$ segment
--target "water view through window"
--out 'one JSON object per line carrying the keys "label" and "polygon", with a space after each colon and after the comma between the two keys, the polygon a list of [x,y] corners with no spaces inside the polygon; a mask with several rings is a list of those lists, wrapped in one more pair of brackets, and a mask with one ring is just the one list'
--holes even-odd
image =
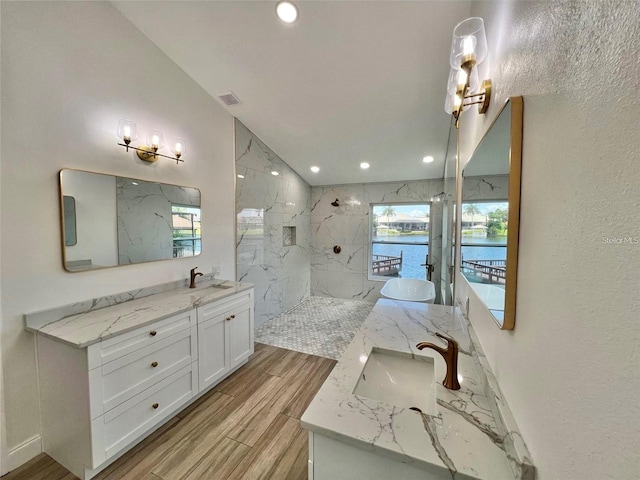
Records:
{"label": "water view through window", "polygon": [[425,261],[428,252],[429,234],[429,218],[430,206],[426,204],[387,204],[372,206],[371,245],[370,273],[372,278],[384,279],[394,277],[425,279],[426,275]]}
{"label": "water view through window", "polygon": [[482,202],[468,203],[462,202],[461,235],[462,272],[469,281],[477,283],[489,283],[501,285],[505,284],[506,258],[506,246],[508,226],[508,202]]}

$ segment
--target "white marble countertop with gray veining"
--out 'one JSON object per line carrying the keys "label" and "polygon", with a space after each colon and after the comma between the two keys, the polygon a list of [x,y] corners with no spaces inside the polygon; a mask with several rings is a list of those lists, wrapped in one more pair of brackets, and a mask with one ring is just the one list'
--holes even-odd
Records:
{"label": "white marble countertop with gray veining", "polygon": [[[79,348],[83,348],[106,339],[192,309],[253,288],[253,284],[221,280],[203,282],[193,289],[182,287],[169,290],[109,306],[67,316],[39,326],[31,325],[27,317],[25,329]],[[229,288],[215,288],[221,286]]]}
{"label": "white marble countertop with gray veining", "polygon": [[[446,306],[380,299],[300,420],[303,427],[317,433],[382,455],[433,473],[457,479],[503,480],[515,478],[487,397],[484,391],[480,368],[475,363],[470,353],[469,331],[458,310]],[[352,394],[365,363],[374,347],[405,352],[417,356],[434,357],[437,405],[437,416],[432,416]],[[441,383],[445,375],[446,365],[441,355],[431,349],[418,350],[415,345],[422,340],[445,346],[444,342],[434,335],[435,331],[456,339],[460,347],[458,369],[461,380],[461,389],[457,391],[448,390]]]}

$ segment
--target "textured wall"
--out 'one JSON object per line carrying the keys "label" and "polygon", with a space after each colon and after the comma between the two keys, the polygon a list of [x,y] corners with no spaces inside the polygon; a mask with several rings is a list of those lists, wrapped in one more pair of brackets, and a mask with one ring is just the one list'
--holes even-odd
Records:
{"label": "textured wall", "polygon": [[[237,249],[237,279],[255,284],[255,321],[258,325],[298,304],[310,296],[310,216],[309,212],[310,186],[273,152],[240,122],[236,120],[236,172],[244,177],[236,179]],[[296,245],[287,246],[283,236],[283,227],[296,227]],[[271,174],[274,169],[280,173],[277,177]]]}
{"label": "textured wall", "polygon": [[[379,291],[385,282],[368,280],[369,233],[369,215],[371,203],[396,202],[428,202],[431,197],[443,191],[443,180],[415,181],[316,187],[311,188],[311,222],[312,232],[311,291],[313,295],[360,299],[375,302],[380,296]],[[432,277],[437,284],[440,277],[441,260],[440,255],[441,246],[442,212],[441,204],[433,203],[430,214],[431,228],[431,242],[435,247],[430,261],[436,267]],[[337,256],[333,251],[333,245],[340,245],[343,250]],[[341,206],[335,207],[330,204],[337,198]]]}
{"label": "textured wall", "polygon": [[[640,245],[632,239],[640,237],[640,154],[637,146],[640,80],[640,1],[557,1],[553,2],[473,2],[472,14],[485,18],[490,54],[484,69],[493,80],[495,96],[487,116],[466,112],[461,121],[461,161],[463,165],[507,96],[524,94],[524,133],[521,220],[516,324],[513,332],[501,332],[472,296],[470,317],[537,466],[540,480],[637,479],[640,462],[640,384],[637,377],[640,370]],[[457,275],[457,297],[465,299],[465,281]]]}
{"label": "textured wall", "polygon": [[[2,208],[1,333],[4,384],[8,462],[1,467],[12,468],[40,452],[40,428],[34,335],[23,330],[23,314],[97,297],[186,278],[191,267],[220,264],[222,278],[235,278],[233,194],[233,118],[108,2],[1,2],[2,109],[1,198],[3,207],[13,205],[19,208]],[[64,167],[196,187],[201,189],[204,232],[202,254],[198,259],[179,259],[71,274],[62,269],[57,172]],[[116,128],[120,118],[131,118],[137,121],[141,138],[153,127],[163,131],[167,140],[180,136],[187,137],[189,149],[181,166],[164,159],[149,165],[117,145]]]}

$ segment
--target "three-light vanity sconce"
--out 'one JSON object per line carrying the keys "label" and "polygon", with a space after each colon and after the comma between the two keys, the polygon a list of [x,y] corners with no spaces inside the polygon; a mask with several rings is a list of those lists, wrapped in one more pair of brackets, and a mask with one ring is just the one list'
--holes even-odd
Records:
{"label": "three-light vanity sconce", "polygon": [[462,112],[472,105],[477,104],[479,113],[485,114],[490,104],[491,92],[491,79],[485,79],[480,85],[477,67],[486,58],[488,50],[483,18],[473,17],[460,22],[454,29],[450,57],[450,71],[445,104],[445,111],[454,116],[458,128],[459,118]]}
{"label": "three-light vanity sconce", "polygon": [[123,118],[118,124],[117,133],[118,137],[122,139],[123,143],[118,143],[118,145],[125,147],[127,152],[131,149],[135,150],[137,155],[141,160],[149,162],[155,162],[160,157],[166,158],[179,162],[185,162],[180,158],[186,153],[186,144],[184,139],[177,137],[171,150],[174,156],[163,155],[157,152],[164,147],[164,137],[162,132],[158,130],[153,130],[149,131],[146,141],[146,146],[135,147],[129,144],[137,139],[137,128],[135,122]]}

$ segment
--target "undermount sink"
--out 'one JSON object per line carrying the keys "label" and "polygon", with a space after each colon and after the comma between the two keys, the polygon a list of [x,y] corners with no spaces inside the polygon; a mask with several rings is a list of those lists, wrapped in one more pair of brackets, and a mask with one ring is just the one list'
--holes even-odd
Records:
{"label": "undermount sink", "polygon": [[226,289],[233,288],[233,285],[226,285],[219,284],[215,285],[209,285],[208,287],[204,287],[206,288],[221,289]]}
{"label": "undermount sink", "polygon": [[413,356],[407,353],[374,347],[367,359],[353,392],[356,395],[388,403],[400,407],[418,410],[426,414],[437,415],[434,363],[433,358],[424,356]]}
{"label": "undermount sink", "polygon": [[202,284],[196,284],[196,287],[193,289],[187,288],[184,293],[191,294],[196,292],[201,293],[205,291],[226,290],[234,287],[234,285],[215,284],[209,283],[204,283]]}

